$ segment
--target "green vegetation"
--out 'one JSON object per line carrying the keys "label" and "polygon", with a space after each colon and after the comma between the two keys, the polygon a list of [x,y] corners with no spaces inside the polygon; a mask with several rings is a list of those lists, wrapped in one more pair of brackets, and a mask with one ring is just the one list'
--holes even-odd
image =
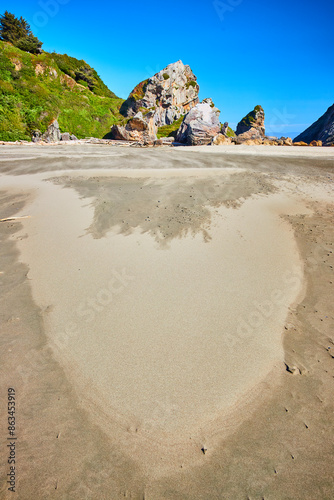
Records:
{"label": "green vegetation", "polygon": [[0,16],[0,40],[6,42],[13,44],[16,47],[24,51],[36,54],[41,52],[42,43],[33,34],[29,25],[26,20],[22,18],[18,19],[12,14],[5,10],[5,13]]}
{"label": "green vegetation", "polygon": [[176,121],[175,121],[170,125],[166,125],[158,128],[157,136],[158,138],[159,139],[163,137],[176,137],[176,134],[182,123],[184,116],[182,116]]}
{"label": "green vegetation", "polygon": [[166,73],[164,73],[163,76],[164,80],[167,80],[171,77]]}
{"label": "green vegetation", "polygon": [[123,117],[126,117],[130,108],[132,109],[136,109],[138,112],[138,107],[140,103],[136,106],[137,101],[139,101],[144,98],[146,91],[147,86],[149,79],[146,79],[138,84],[133,90],[130,94],[127,100],[124,101],[120,108],[120,112]]}
{"label": "green vegetation", "polygon": [[95,71],[86,63],[65,55],[45,53],[36,55],[23,51],[9,43],[0,41],[0,140],[30,140],[33,131],[38,130],[43,134],[52,120],[57,118],[62,132],[66,131],[74,134],[79,138],[90,136],[101,138],[108,134],[113,124],[120,122],[125,118],[118,113],[123,100],[115,96],[104,84]]}
{"label": "green vegetation", "polygon": [[227,137],[236,137],[236,135],[234,131],[229,127],[228,126],[226,133]]}
{"label": "green vegetation", "polygon": [[146,88],[148,83],[148,79],[147,79],[138,84],[131,93],[129,97],[135,99],[133,100],[137,101],[141,99],[145,96]]}
{"label": "green vegetation", "polygon": [[72,78],[78,83],[87,87],[95,94],[101,96],[115,98],[115,94],[109,90],[98,75],[96,71],[88,65],[85,61],[76,59],[65,54],[64,55],[53,53],[52,55],[55,62],[60,70]]}
{"label": "green vegetation", "polygon": [[189,89],[190,85],[191,86],[195,88],[197,85],[196,81],[193,80],[186,83],[186,89]]}
{"label": "green vegetation", "polygon": [[256,114],[260,112],[263,112],[263,108],[259,105],[257,105],[254,109],[254,110],[249,113],[242,119],[240,123],[245,126],[252,126],[252,125],[256,120]]}
{"label": "green vegetation", "polygon": [[241,121],[240,123],[245,126],[251,126],[256,120],[255,115],[255,111],[251,111],[253,112],[248,113]]}
{"label": "green vegetation", "polygon": [[145,116],[152,111],[156,110],[155,109],[155,107],[146,108],[144,107],[140,107],[138,111],[142,112],[143,116]]}

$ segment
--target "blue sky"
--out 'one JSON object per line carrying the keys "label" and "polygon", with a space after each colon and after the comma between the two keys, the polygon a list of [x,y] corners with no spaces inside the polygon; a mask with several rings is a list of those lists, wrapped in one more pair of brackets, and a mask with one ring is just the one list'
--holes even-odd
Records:
{"label": "blue sky", "polygon": [[333,83],[334,79],[334,0],[320,0],[316,2],[308,0],[194,0],[142,1],[30,0],[18,0],[7,2],[1,1],[1,12],[7,10],[28,20],[34,32],[44,43],[44,50],[64,53],[84,60],[94,67],[111,90],[125,99],[135,85],[171,63],[180,59],[191,66],[200,86],[200,98],[211,97],[221,112],[221,122],[228,121],[233,128],[240,119],[258,104],[262,105],[266,114],[266,129],[268,134],[294,136],[320,117],[334,101]]}

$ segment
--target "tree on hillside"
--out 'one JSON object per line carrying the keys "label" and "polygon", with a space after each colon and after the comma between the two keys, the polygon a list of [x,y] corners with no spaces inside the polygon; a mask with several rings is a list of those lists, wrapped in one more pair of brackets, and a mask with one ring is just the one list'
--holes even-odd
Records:
{"label": "tree on hillside", "polygon": [[42,43],[34,36],[28,23],[24,18],[17,18],[12,14],[7,11],[2,15],[0,17],[0,40],[10,43],[24,51],[36,54],[41,52]]}

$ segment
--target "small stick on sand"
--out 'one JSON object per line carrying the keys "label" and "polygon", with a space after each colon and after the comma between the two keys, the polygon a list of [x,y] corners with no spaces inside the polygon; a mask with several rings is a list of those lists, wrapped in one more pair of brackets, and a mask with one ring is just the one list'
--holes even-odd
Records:
{"label": "small stick on sand", "polygon": [[4,222],[11,221],[15,220],[22,219],[30,218],[32,216],[19,216],[17,217],[12,217],[1,219],[0,218],[0,222]]}

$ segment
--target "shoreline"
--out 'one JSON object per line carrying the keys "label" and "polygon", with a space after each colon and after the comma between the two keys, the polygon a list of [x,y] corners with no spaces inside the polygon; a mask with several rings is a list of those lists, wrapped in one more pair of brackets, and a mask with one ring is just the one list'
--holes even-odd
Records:
{"label": "shoreline", "polygon": [[[284,343],[285,351],[285,361],[290,369],[296,369],[293,374],[285,370],[283,363],[278,372],[272,374],[273,380],[269,384],[269,380],[265,380],[259,394],[255,395],[255,402],[245,403],[245,407],[242,411],[245,416],[245,421],[236,422],[232,414],[232,424],[233,432],[230,428],[230,435],[225,435],[223,441],[224,445],[223,450],[219,445],[213,446],[208,438],[204,435],[198,438],[198,442],[195,446],[195,449],[205,439],[201,446],[207,446],[207,451],[204,455],[199,449],[196,460],[187,465],[185,460],[184,466],[178,492],[181,498],[202,498],[199,493],[204,491],[204,486],[205,482],[200,478],[204,475],[208,473],[215,478],[210,486],[212,489],[212,493],[221,487],[219,485],[222,481],[221,488],[227,488],[225,483],[227,470],[232,471],[237,465],[231,457],[227,459],[231,450],[238,450],[238,443],[243,435],[244,443],[248,443],[250,430],[247,430],[247,425],[250,425],[254,432],[260,432],[260,428],[264,429],[269,432],[268,428],[279,428],[279,423],[285,414],[289,413],[289,418],[296,410],[296,396],[288,397],[287,396],[292,387],[295,392],[299,390],[295,388],[300,384],[309,388],[307,381],[311,379],[311,388],[314,385],[312,375],[312,370],[305,361],[293,353],[296,342],[300,349],[302,340],[294,331],[296,321],[295,309],[298,313],[306,302],[313,303],[308,284],[307,293],[300,304],[290,306],[291,312],[289,313],[290,317],[286,322],[286,331],[292,332],[291,338],[285,335]],[[165,479],[161,478],[161,473],[166,474],[162,469],[159,473],[159,466],[156,470],[157,476],[152,475],[148,481],[138,479],[141,475],[139,472],[132,487],[130,487],[131,492],[138,491],[139,485],[146,484],[146,489],[153,498],[166,498],[166,491],[169,492],[167,497],[174,498],[172,491],[174,487],[176,479],[173,475],[172,471],[173,467],[176,471],[176,466],[172,465]],[[305,228],[301,226],[302,222],[306,226],[317,216],[316,212],[323,213],[330,209],[329,205],[318,207],[315,200],[311,201],[312,208],[316,213],[305,215],[292,215],[286,214],[284,217],[290,220],[297,229],[297,241],[302,241],[302,245],[299,250],[304,254],[304,260],[306,268],[306,275],[310,283],[310,277],[308,268],[310,263],[305,256],[305,249],[307,245],[312,244],[312,239],[303,240],[305,237],[303,232]],[[286,498],[280,495],[280,491],[287,491],[287,485],[295,489],[293,498],[302,498],[301,493],[302,489],[298,490],[299,484],[294,486],[291,482],[291,476],[292,472],[286,469],[287,460],[280,458],[282,465],[285,471],[285,479],[289,483],[284,483],[284,478],[278,481],[283,481],[279,487],[283,489],[277,490],[273,489],[270,472],[267,469],[260,466],[260,460],[257,460],[252,467],[258,467],[257,472],[259,476],[263,475],[263,482],[269,489],[267,493],[261,488],[261,494],[274,494],[271,492],[276,491],[276,498]],[[271,414],[271,418],[276,419],[276,424],[262,424],[262,428],[258,422],[259,416],[258,410],[260,406],[264,409],[263,414]],[[240,482],[238,495],[241,495],[241,488],[245,488],[246,483],[244,481],[247,477],[247,471],[250,472],[249,466],[245,471],[241,471],[240,467],[234,471],[239,475]],[[311,261],[311,274],[315,272],[319,272],[319,268],[323,269],[320,259],[316,258],[316,262]],[[301,432],[301,428],[299,428],[299,416],[296,421],[290,421],[290,427],[294,429],[298,438]],[[279,444],[273,434],[271,437],[272,454],[277,453]],[[280,409],[282,404],[286,398],[289,402],[288,411],[282,410],[282,415],[277,409],[278,406]],[[326,402],[326,406],[328,409],[328,418],[330,418],[330,411],[329,389],[326,389],[328,395],[322,399]],[[223,474],[218,465],[223,458],[223,463],[228,464],[226,471]],[[313,400],[315,394],[313,388],[310,395],[308,395],[303,388],[303,397],[307,399],[310,396]],[[259,437],[257,443],[257,447],[265,446],[265,439]],[[244,458],[251,452],[251,448],[246,446],[244,453]],[[324,253],[322,249],[327,248],[327,242],[318,252],[319,257]],[[324,422],[318,422],[316,426],[320,429]],[[301,451],[299,449],[299,453],[294,453],[295,458],[289,460],[295,460]],[[306,430],[310,429],[313,425],[303,426]],[[263,457],[265,452],[265,447],[259,455]],[[177,472],[177,481],[179,481],[181,472]],[[300,313],[297,319],[297,323],[302,320]],[[133,463],[129,469],[137,470]],[[323,238],[323,233],[320,231],[318,238]],[[48,362],[43,368],[48,372]],[[320,365],[328,362],[326,357],[326,361],[321,361]],[[236,483],[234,480],[232,488],[236,488]],[[222,437],[218,439],[216,434],[215,440],[221,441]],[[323,476],[327,473],[324,469],[321,476]],[[308,411],[308,419],[312,418]],[[276,398],[276,404],[271,402]],[[315,446],[312,440],[311,448]],[[273,471],[273,477],[278,476]],[[333,255],[329,252],[329,259]],[[330,486],[330,481],[328,478],[327,482]],[[264,416],[259,419],[264,421]],[[326,226],[320,226],[325,230]],[[317,434],[319,440],[321,434]],[[316,488],[316,481],[313,487]],[[301,197],[306,196],[301,193]],[[70,441],[71,442],[70,436],[67,436]],[[136,446],[140,446],[139,441]],[[288,435],[289,430],[285,432]],[[329,282],[326,286],[330,286]],[[194,463],[198,463],[197,467]],[[206,483],[205,487],[209,487]],[[228,491],[223,489],[220,491]],[[277,373],[280,376],[277,378]],[[229,490],[231,495],[232,490]],[[254,491],[250,494],[255,494]],[[239,496],[234,497],[239,499]],[[319,224],[321,225],[321,218]],[[119,475],[119,468],[117,473]],[[298,462],[300,468],[301,466]]]}

